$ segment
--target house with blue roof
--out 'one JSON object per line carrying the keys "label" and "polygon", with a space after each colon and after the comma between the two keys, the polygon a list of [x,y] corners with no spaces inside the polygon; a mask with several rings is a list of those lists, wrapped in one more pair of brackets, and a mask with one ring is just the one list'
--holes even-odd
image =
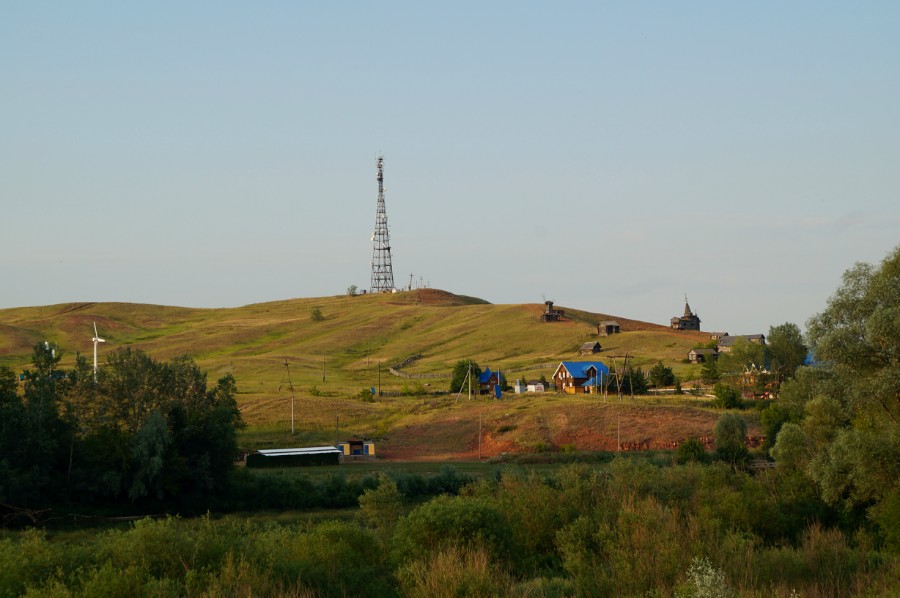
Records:
{"label": "house with blue roof", "polygon": [[479,375],[478,380],[479,387],[481,394],[485,394],[493,392],[495,386],[502,386],[505,378],[501,372],[492,372],[489,368],[485,368],[485,370]]}
{"label": "house with blue roof", "polygon": [[558,390],[571,394],[580,393],[593,393],[602,388],[608,383],[609,375],[609,368],[600,361],[587,361],[581,362],[565,361],[560,363],[553,375],[553,379]]}

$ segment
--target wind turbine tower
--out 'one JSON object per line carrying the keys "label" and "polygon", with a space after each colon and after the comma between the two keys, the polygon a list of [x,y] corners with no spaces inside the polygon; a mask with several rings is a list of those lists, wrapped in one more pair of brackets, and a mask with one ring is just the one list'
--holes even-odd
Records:
{"label": "wind turbine tower", "polygon": [[378,193],[375,228],[372,236],[373,246],[373,256],[371,264],[371,279],[370,292],[374,293],[383,292],[394,292],[394,286],[390,248],[389,232],[386,213],[384,194],[383,175],[383,156],[378,156],[377,161],[377,173]]}
{"label": "wind turbine tower", "polygon": [[101,343],[106,342],[105,339],[100,338],[97,329],[95,321],[94,323],[94,328],[95,334],[92,340],[93,342],[93,368],[94,382],[97,383],[98,365],[98,344]]}

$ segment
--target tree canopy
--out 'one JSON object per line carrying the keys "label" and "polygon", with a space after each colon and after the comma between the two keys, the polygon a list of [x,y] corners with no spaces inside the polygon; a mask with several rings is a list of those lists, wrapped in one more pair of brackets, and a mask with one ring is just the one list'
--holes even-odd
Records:
{"label": "tree canopy", "polygon": [[782,427],[773,450],[780,466],[792,468],[808,476],[818,485],[824,499],[849,509],[865,508],[876,518],[889,510],[879,508],[880,503],[893,504],[900,496],[900,250],[899,246],[877,267],[867,264],[858,264],[844,274],[842,284],[829,300],[825,310],[810,319],[807,325],[808,340],[818,365],[814,368],[800,368],[795,379],[785,383],[782,395],[791,421]]}
{"label": "tree canopy", "polygon": [[236,455],[236,428],[242,424],[236,401],[236,384],[230,373],[208,389],[205,375],[189,357],[177,357],[167,362],[158,362],[142,351],[122,349],[111,354],[95,383],[92,369],[84,358],[78,355],[73,370],[59,370],[59,352],[41,342],[34,348],[33,368],[25,372],[24,390],[20,396],[14,373],[7,368],[0,368],[0,502],[30,508],[66,502],[72,504],[122,501],[141,502],[167,500],[170,505],[187,504],[224,487]]}
{"label": "tree canopy", "polygon": [[[477,381],[482,372],[481,368],[476,362],[468,360],[461,360],[456,363],[453,370],[450,388],[450,393],[457,393],[470,387],[468,385],[470,381],[473,392],[477,394],[479,390]],[[472,377],[467,383],[467,376]]]}

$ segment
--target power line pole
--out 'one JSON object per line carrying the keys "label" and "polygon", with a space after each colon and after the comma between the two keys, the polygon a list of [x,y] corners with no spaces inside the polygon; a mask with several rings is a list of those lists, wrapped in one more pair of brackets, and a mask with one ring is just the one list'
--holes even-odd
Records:
{"label": "power line pole", "polygon": [[294,391],[291,380],[289,370],[289,365],[286,359],[284,363],[285,370],[285,374],[283,374],[281,383],[279,386],[279,391],[281,390],[284,380],[285,376],[287,377],[288,385],[291,392],[291,434],[293,435],[295,431],[295,419],[294,415],[295,411],[295,398]]}

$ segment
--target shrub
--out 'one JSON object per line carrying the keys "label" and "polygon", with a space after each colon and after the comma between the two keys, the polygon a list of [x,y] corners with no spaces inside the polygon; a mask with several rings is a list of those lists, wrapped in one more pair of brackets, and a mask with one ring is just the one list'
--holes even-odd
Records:
{"label": "shrub", "polygon": [[502,513],[488,499],[479,497],[453,497],[444,495],[436,498],[415,509],[398,524],[394,537],[393,548],[394,557],[401,563],[408,563],[423,557],[427,559],[443,550],[455,548],[461,549],[480,545],[492,558],[506,559],[512,551],[510,530]]}
{"label": "shrub", "polygon": [[450,547],[434,554],[426,559],[410,563],[400,569],[397,574],[403,594],[412,598],[431,598],[437,596],[505,596],[512,595],[512,579],[506,571],[493,562],[487,551],[479,547]]}
{"label": "shrub", "polygon": [[724,409],[735,408],[740,404],[740,394],[737,388],[725,383],[717,382],[714,388],[715,399],[712,403],[716,406]]}
{"label": "shrub", "polygon": [[745,444],[747,425],[743,417],[734,413],[724,413],[718,420],[715,426],[715,446],[716,452],[721,459],[730,463],[734,466],[744,463],[748,457],[748,451]]}
{"label": "shrub", "polygon": [[728,585],[723,571],[714,567],[707,557],[699,558],[695,556],[687,573],[688,581],[681,591],[677,592],[678,598],[729,598],[735,594]]}
{"label": "shrub", "polygon": [[697,438],[689,438],[679,445],[676,452],[676,458],[677,462],[683,464],[689,462],[705,463],[709,461],[709,456],[703,443]]}

